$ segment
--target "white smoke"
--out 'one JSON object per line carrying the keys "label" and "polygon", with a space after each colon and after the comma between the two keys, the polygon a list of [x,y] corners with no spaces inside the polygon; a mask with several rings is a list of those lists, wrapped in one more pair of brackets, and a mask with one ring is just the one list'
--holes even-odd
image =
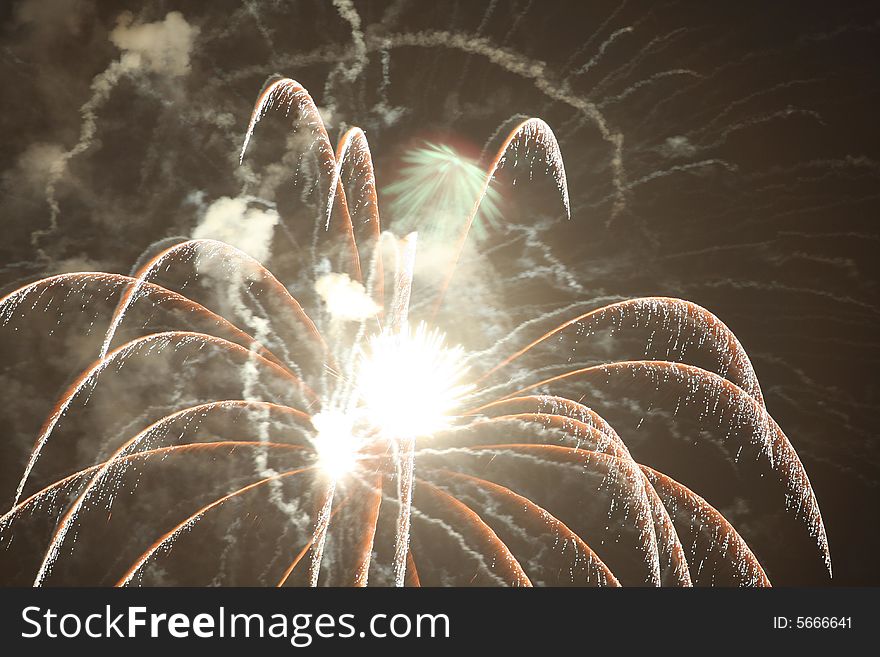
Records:
{"label": "white smoke", "polygon": [[259,262],[266,262],[271,254],[271,244],[275,227],[281,218],[273,208],[263,209],[250,205],[252,198],[246,196],[233,198],[221,197],[210,204],[192,234],[193,239],[213,239],[227,243],[245,252]]}
{"label": "white smoke", "polygon": [[64,167],[64,151],[63,147],[55,143],[38,142],[28,146],[18,158],[14,170],[5,173],[3,177],[10,178],[13,185],[24,185],[29,189],[36,191],[43,189],[50,178],[61,174]]}
{"label": "white smoke", "polygon": [[332,3],[340,17],[348,24],[351,30],[351,58],[339,58],[338,62],[330,72],[325,83],[324,96],[327,107],[330,113],[334,113],[339,109],[334,93],[334,87],[337,79],[341,78],[350,84],[356,81],[368,63],[367,49],[360,16],[351,0],[333,0]]}
{"label": "white smoke", "polygon": [[330,272],[319,277],[315,284],[316,291],[325,303],[328,311],[335,318],[354,321],[359,321],[375,315],[380,309],[376,302],[371,298],[362,284],[356,281],[351,280],[347,274]]}
{"label": "white smoke", "polygon": [[361,18],[351,0],[333,0],[333,4],[341,18],[349,24],[351,31],[354,60],[353,64],[349,63],[341,63],[339,68],[347,81],[355,81],[368,62],[367,57],[367,50],[364,35],[361,28],[362,24]]}
{"label": "white smoke", "polygon": [[690,157],[696,154],[698,148],[685,136],[678,135],[667,138],[663,145],[658,149],[660,153],[669,158]]}
{"label": "white smoke", "polygon": [[59,155],[53,163],[46,186],[46,201],[50,209],[49,226],[45,229],[35,230],[31,237],[32,244],[39,248],[40,241],[57,230],[60,208],[56,193],[58,185],[65,173],[69,161],[85,152],[92,146],[97,132],[98,112],[109,99],[112,91],[123,77],[146,71],[178,77],[188,72],[190,65],[190,53],[200,28],[190,26],[179,12],[169,12],[163,21],[144,24],[132,24],[132,15],[126,12],[119,16],[116,28],[110,33],[110,39],[122,52],[120,58],[110,63],[105,70],[95,76],[91,84],[92,94],[79,110],[82,120],[78,141],[72,149]]}
{"label": "white smoke", "polygon": [[120,60],[123,67],[128,70],[139,69],[174,76],[186,75],[190,67],[190,55],[195,38],[199,32],[199,28],[190,25],[179,12],[169,12],[163,21],[143,24],[132,24],[133,18],[127,11],[119,17],[116,28],[110,34],[110,41],[119,48],[123,54]]}

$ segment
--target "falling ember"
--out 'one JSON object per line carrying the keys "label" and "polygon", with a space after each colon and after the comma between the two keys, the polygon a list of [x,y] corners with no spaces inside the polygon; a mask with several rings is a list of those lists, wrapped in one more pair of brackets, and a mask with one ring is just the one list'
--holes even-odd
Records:
{"label": "falling ember", "polygon": [[[478,170],[439,145],[416,162],[467,176],[466,184],[441,182],[448,202],[442,211],[460,215],[448,242],[453,258],[424,289],[412,278],[419,247],[415,232],[401,239],[381,231],[372,159],[363,131],[352,127],[334,150],[313,99],[297,81],[276,78],[260,94],[245,136],[242,159],[260,121],[278,109],[310,137],[321,204],[314,247],[320,261],[310,282],[315,308],[301,302],[267,269],[236,248],[213,240],[187,240],[149,257],[131,277],[97,272],[65,274],[36,281],[0,299],[0,325],[23,320],[73,299],[110,301],[103,338],[91,362],[56,401],[28,454],[12,507],[0,517],[0,540],[8,544],[23,522],[44,516],[55,522],[33,574],[35,586],[62,580],[58,566],[87,548],[91,517],[137,523],[147,518],[110,509],[139,484],[141,467],[163,468],[199,458],[223,494],[198,489],[193,497],[176,496],[151,525],[136,525],[134,563],[108,562],[105,578],[122,586],[151,582],[152,568],[186,550],[185,536],[214,519],[249,507],[273,509],[283,518],[280,545],[260,576],[274,584],[331,584],[674,585],[713,583],[720,572],[728,585],[764,586],[770,583],[758,555],[730,521],[690,488],[640,461],[630,434],[597,409],[613,405],[612,385],[618,385],[627,405],[642,391],[661,391],[673,399],[666,415],[674,421],[681,408],[693,408],[704,428],[716,430],[733,449],[749,448],[778,481],[779,496],[810,534],[830,575],[831,562],[824,524],[809,478],[790,440],[769,414],[749,357],[729,328],[707,310],[681,299],[654,297],[622,301],[576,314],[549,328],[537,317],[490,346],[450,343],[456,327],[435,325],[438,309],[450,301],[457,264],[477,218],[494,207],[496,174],[509,161],[533,162],[556,183],[563,212],[569,216],[568,188],[561,152],[551,128],[538,118],[524,120],[511,131],[486,167]],[[130,396],[138,406],[101,440],[88,465],[71,463],[63,476],[46,477],[45,464],[69,421],[92,410],[107,381],[146,385],[161,362],[173,373],[149,390],[158,400]],[[629,360],[603,360],[595,338],[604,332],[648,335],[645,354],[661,334],[671,336],[665,355]],[[416,205],[432,198],[432,177],[416,170],[399,198]],[[200,283],[221,298],[214,305],[190,291]],[[203,386],[235,384],[207,401]],[[180,483],[197,483],[196,470],[187,470]],[[233,454],[249,459],[247,468],[237,471]],[[690,362],[688,349],[701,352],[699,362]]]}

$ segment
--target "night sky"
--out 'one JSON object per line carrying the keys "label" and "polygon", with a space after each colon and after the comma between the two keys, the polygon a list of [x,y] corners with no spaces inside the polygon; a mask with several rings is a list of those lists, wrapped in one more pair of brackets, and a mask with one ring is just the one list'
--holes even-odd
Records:
{"label": "night sky", "polygon": [[[727,516],[756,554],[775,585],[879,585],[877,505],[880,479],[877,295],[880,68],[880,9],[874,2],[658,2],[529,0],[344,2],[259,0],[195,2],[106,2],[91,0],[16,0],[3,3],[0,60],[4,105],[0,120],[0,295],[45,276],[78,271],[129,273],[142,256],[192,236],[229,240],[261,261],[292,289],[300,285],[306,310],[317,298],[301,277],[315,215],[296,159],[301,135],[287,137],[283,120],[264,121],[243,167],[238,159],[250,112],[268,76],[290,76],[310,91],[334,141],[353,124],[367,132],[385,227],[403,226],[387,187],[403,175],[405,153],[427,142],[446,144],[468,158],[490,158],[506,130],[528,116],[540,117],[554,129],[565,162],[572,216],[566,220],[553,181],[533,180],[517,165],[498,176],[499,213],[465,265],[455,302],[441,316],[451,340],[482,350],[534,317],[567,319],[566,308],[588,309],[636,296],[685,298],[711,311],[735,333],[752,360],[769,411],[796,448],[813,485],[828,533],[835,575],[830,579],[804,526],[784,510],[781,488],[747,458],[738,469],[717,437],[684,412],[680,423],[629,385],[601,402],[636,458],[690,486]],[[63,314],[38,309],[0,328],[0,498],[7,509],[39,429],[61,392],[92,361],[117,298],[97,290],[86,314],[78,301]],[[209,500],[225,476],[244,483],[243,465],[224,462],[214,474],[194,457],[147,482],[112,517],[131,516],[103,539],[89,539],[86,519],[74,554],[60,559],[54,583],[109,583],[145,546],[141,536],[159,536],[168,517],[145,527],[133,521],[157,507],[181,514],[187,497]],[[284,509],[254,503],[245,515],[229,512],[156,569],[148,583],[267,584],[282,561],[270,526],[284,521]],[[112,433],[144,426],[116,411],[162,395],[188,375],[165,363],[115,375],[115,394],[100,395],[56,437],[60,444],[34,476],[45,484],[108,453]],[[0,584],[30,584],[51,527],[40,520],[12,532],[16,539],[0,559]],[[456,583],[442,534],[426,520],[412,547],[421,549],[428,583]],[[644,346],[620,340],[578,355],[587,362],[645,356]],[[554,480],[552,473],[521,474],[512,465],[505,475],[530,477],[526,490]],[[205,363],[201,381],[226,376]]]}

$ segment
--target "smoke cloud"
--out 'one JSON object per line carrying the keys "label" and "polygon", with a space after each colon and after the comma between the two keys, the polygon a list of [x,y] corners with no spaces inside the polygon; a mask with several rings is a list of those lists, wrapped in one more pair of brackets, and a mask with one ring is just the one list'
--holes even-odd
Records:
{"label": "smoke cloud", "polygon": [[325,303],[328,311],[335,318],[352,321],[359,321],[374,315],[379,311],[379,307],[366,291],[361,283],[351,280],[347,274],[329,272],[318,278],[315,284],[316,291]]}
{"label": "smoke cloud", "polygon": [[179,12],[169,12],[163,21],[143,24],[134,24],[132,15],[126,12],[119,17],[116,28],[110,33],[110,39],[123,53],[121,61],[125,69],[144,69],[152,72],[176,76],[186,75],[190,68],[190,55],[200,28],[190,25]]}
{"label": "smoke cloud", "polygon": [[227,243],[243,251],[260,262],[266,262],[270,255],[273,232],[280,219],[278,213],[273,209],[262,209],[251,205],[253,198],[245,196],[235,198],[223,197],[216,200],[208,207],[203,217],[192,233],[194,239],[213,239]]}

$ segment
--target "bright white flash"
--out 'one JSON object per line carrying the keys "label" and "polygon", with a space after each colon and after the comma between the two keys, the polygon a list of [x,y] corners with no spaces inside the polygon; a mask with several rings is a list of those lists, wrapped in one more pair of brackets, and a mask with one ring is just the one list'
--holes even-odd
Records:
{"label": "bright white flash", "polygon": [[318,465],[320,469],[335,481],[354,470],[358,452],[351,415],[339,411],[329,410],[314,415],[311,419],[312,424],[316,431],[316,435],[313,440],[318,458]]}
{"label": "bright white flash", "polygon": [[424,324],[419,324],[415,331],[405,328],[398,332],[383,332],[370,338],[356,366],[356,387],[357,403],[347,411],[334,409],[324,410],[311,418],[315,433],[313,444],[317,453],[317,466],[334,481],[338,481],[355,470],[362,446],[377,440],[410,439],[426,436],[449,426],[463,397],[472,390],[474,386],[460,383],[467,370],[463,364],[463,349],[446,347],[444,334],[438,330],[429,331]]}
{"label": "bright white flash", "polygon": [[449,426],[452,416],[462,397],[472,390],[473,386],[460,383],[467,369],[463,365],[463,349],[446,347],[444,334],[438,330],[429,331],[422,322],[413,333],[406,327],[398,332],[383,332],[372,338],[360,361],[357,377],[357,387],[367,422],[378,429],[384,436],[392,438],[414,438],[427,435]]}

